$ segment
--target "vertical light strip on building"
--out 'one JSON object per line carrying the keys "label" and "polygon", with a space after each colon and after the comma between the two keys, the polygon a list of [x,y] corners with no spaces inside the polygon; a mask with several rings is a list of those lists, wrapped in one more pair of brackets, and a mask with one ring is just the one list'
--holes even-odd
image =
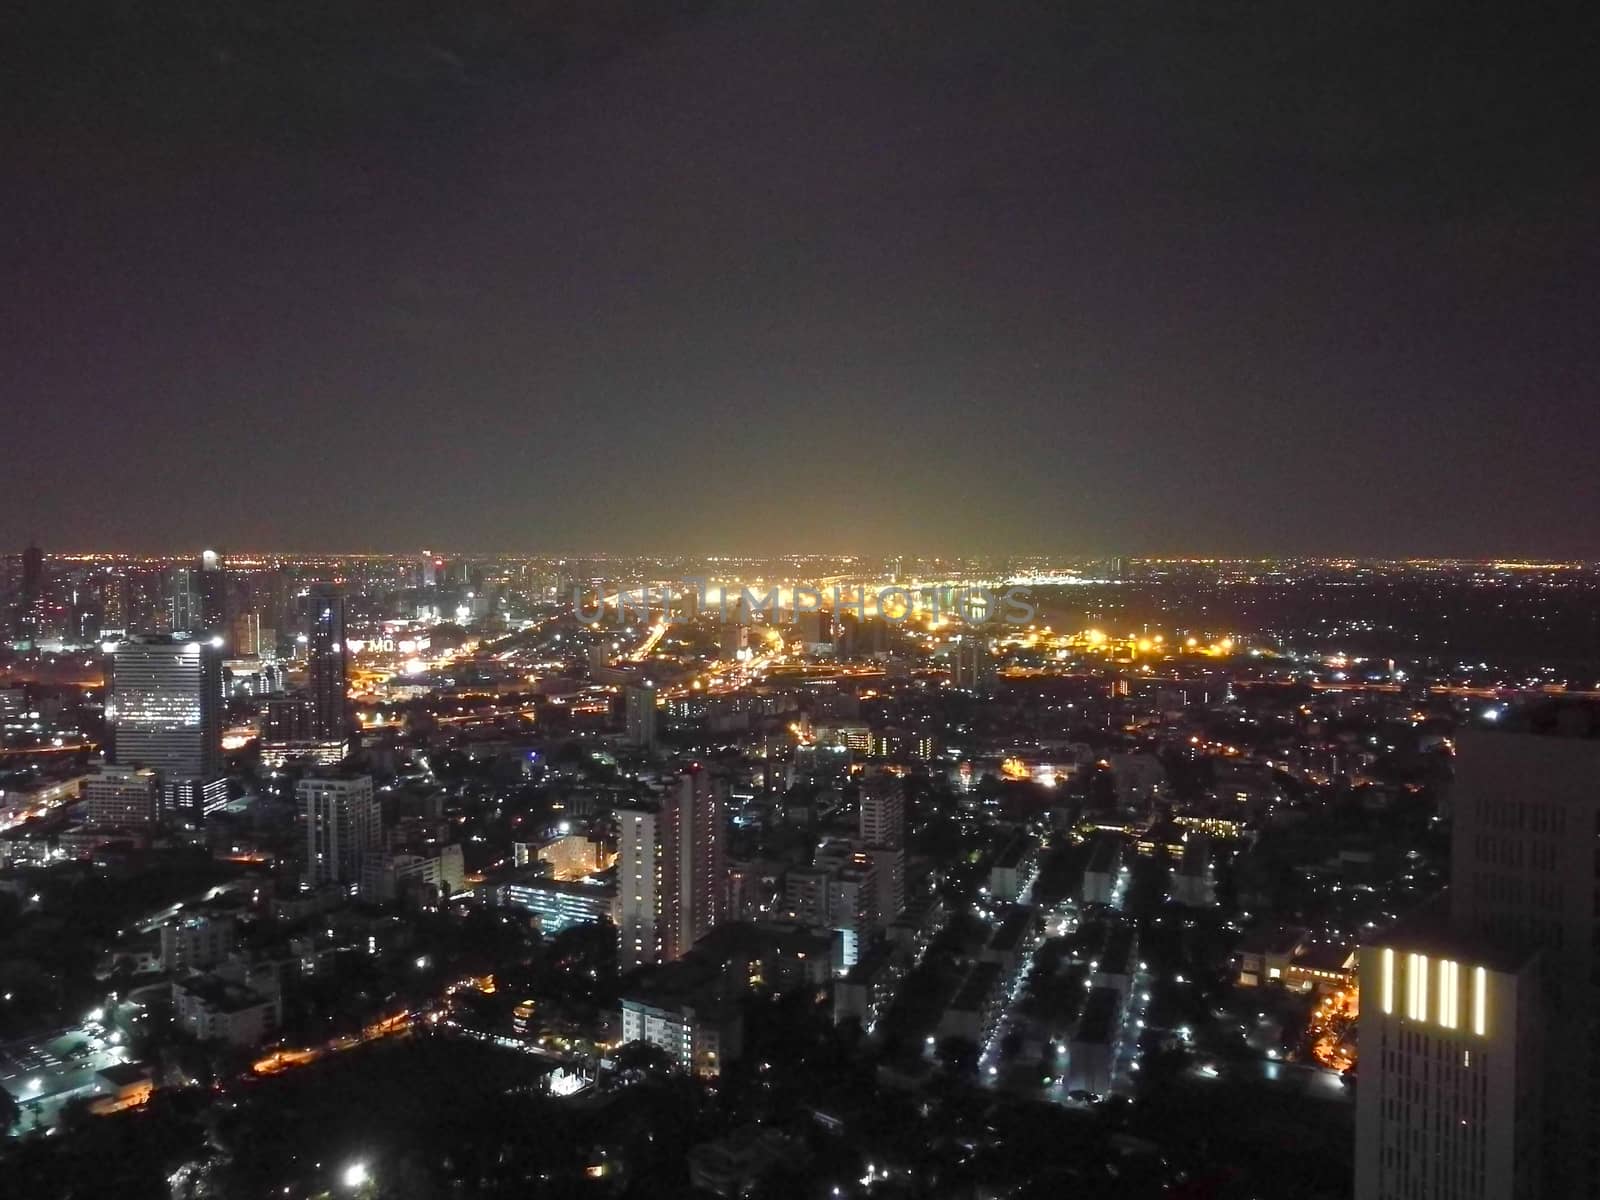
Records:
{"label": "vertical light strip on building", "polygon": [[1384,948],[1382,952],[1382,1004],[1383,1012],[1387,1015],[1391,1015],[1394,1010],[1394,952],[1392,948]]}
{"label": "vertical light strip on building", "polygon": [[1459,969],[1458,964],[1451,960],[1441,960],[1439,964],[1439,988],[1438,1021],[1442,1028],[1455,1029],[1458,1025],[1459,1001],[1458,987]]}
{"label": "vertical light strip on building", "polygon": [[1410,1019],[1425,1022],[1428,1018],[1429,994],[1429,978],[1430,963],[1427,955],[1413,953],[1408,956],[1408,999],[1407,1014]]}
{"label": "vertical light strip on building", "polygon": [[1484,967],[1480,966],[1475,969],[1474,976],[1473,1019],[1473,1032],[1480,1036],[1486,1035],[1486,1027],[1487,973]]}

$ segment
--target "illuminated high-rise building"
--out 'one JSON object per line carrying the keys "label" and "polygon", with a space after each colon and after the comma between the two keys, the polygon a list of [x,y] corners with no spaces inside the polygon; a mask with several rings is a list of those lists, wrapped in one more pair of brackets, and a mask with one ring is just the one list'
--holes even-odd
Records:
{"label": "illuminated high-rise building", "polygon": [[348,697],[348,648],[346,640],[346,600],[341,590],[328,584],[315,584],[308,595],[308,680],[312,710],[312,736],[325,743],[348,739],[350,728],[350,709]]}
{"label": "illuminated high-rise building", "polygon": [[1359,952],[1361,1082],[1357,1098],[1356,1200],[1441,1200],[1471,1197],[1524,1200],[1554,1194],[1540,1187],[1543,1069],[1545,1052],[1537,950],[1499,947],[1452,931],[1447,913],[1423,913]]}
{"label": "illuminated high-rise building", "polygon": [[874,926],[888,927],[905,906],[905,857],[907,806],[905,780],[899,776],[884,773],[867,777],[861,785],[859,831],[864,850],[860,853],[869,868],[872,884],[869,913]]}
{"label": "illuminated high-rise building", "polygon": [[952,686],[964,690],[982,694],[993,690],[996,678],[996,667],[986,639],[967,632],[951,643],[948,649]]}
{"label": "illuminated high-rise building", "polygon": [[905,782],[901,777],[884,773],[867,777],[861,784],[859,829],[861,841],[868,845],[902,850],[905,844],[906,812]]}
{"label": "illuminated high-rise building", "polygon": [[647,749],[655,746],[657,722],[657,693],[652,684],[640,687],[630,686],[625,689],[626,723],[626,737],[630,744]]}
{"label": "illuminated high-rise building", "polygon": [[200,631],[208,635],[227,632],[227,576],[222,559],[215,550],[204,550],[201,556],[199,570],[194,577],[194,589],[196,594],[197,616]]}
{"label": "illuminated high-rise building", "polygon": [[257,656],[263,654],[263,642],[260,615],[255,612],[241,612],[233,617],[229,625],[229,648],[236,657]]}
{"label": "illuminated high-rise building", "polygon": [[20,642],[33,642],[41,635],[43,623],[44,583],[43,552],[37,545],[30,543],[21,555],[21,567],[12,614],[13,637]]}
{"label": "illuminated high-rise building", "polygon": [[311,776],[298,781],[296,792],[306,830],[307,844],[305,879],[311,885],[339,884],[354,890],[360,886],[364,868],[382,853],[383,840],[380,803],[375,795],[371,776]]}
{"label": "illuminated high-rise building", "polygon": [[619,852],[617,860],[619,967],[624,972],[662,959],[663,869],[660,832],[661,816],[657,806],[640,804],[619,808],[615,813],[619,832]]}
{"label": "illuminated high-rise building", "polygon": [[618,863],[619,963],[624,971],[650,962],[677,960],[724,917],[727,902],[726,815],[720,787],[702,767],[686,769],[658,803],[618,808],[616,815],[620,830]]}
{"label": "illuminated high-rise building", "polygon": [[126,577],[126,632],[156,633],[172,630],[170,608],[165,590],[163,574],[159,569],[144,567],[129,568]]}
{"label": "illuminated high-rise building", "polygon": [[221,648],[209,641],[161,635],[143,635],[117,642],[110,650],[110,679],[107,704],[107,722],[112,735],[110,761],[118,765],[151,768],[161,773],[164,781],[214,778],[219,772],[221,757]]}
{"label": "illuminated high-rise building", "polygon": [[127,578],[118,570],[109,570],[98,578],[100,629],[102,636],[123,636],[129,631]]}
{"label": "illuminated high-rise building", "polygon": [[197,635],[202,631],[198,593],[196,579],[197,571],[186,567],[172,569],[168,578],[167,615],[164,627],[178,635],[192,634]]}
{"label": "illuminated high-rise building", "polygon": [[723,918],[726,905],[726,813],[720,785],[701,767],[686,768],[668,794],[662,808],[664,823],[662,842],[666,871],[668,927],[663,938],[663,953],[669,960],[680,957]]}
{"label": "illuminated high-rise building", "polygon": [[[1530,715],[1519,732],[1468,732],[1457,738],[1450,887],[1440,913],[1406,924],[1361,954],[1361,1084],[1358,1097],[1357,1200],[1429,1200],[1460,1197],[1584,1197],[1600,1195],[1600,937],[1595,915],[1600,883],[1600,725],[1586,707],[1561,704]],[[1465,1097],[1487,1090],[1488,1105],[1464,1110]]]}

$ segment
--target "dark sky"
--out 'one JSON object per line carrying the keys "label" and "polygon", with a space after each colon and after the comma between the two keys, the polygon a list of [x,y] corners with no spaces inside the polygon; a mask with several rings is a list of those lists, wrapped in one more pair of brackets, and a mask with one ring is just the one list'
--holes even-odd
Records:
{"label": "dark sky", "polygon": [[480,0],[287,6],[272,0],[135,5],[63,0],[3,34],[5,167],[0,545],[37,535],[48,548],[565,549],[1531,554],[1600,556],[1600,164],[1594,19],[1573,4],[865,0],[653,3]]}

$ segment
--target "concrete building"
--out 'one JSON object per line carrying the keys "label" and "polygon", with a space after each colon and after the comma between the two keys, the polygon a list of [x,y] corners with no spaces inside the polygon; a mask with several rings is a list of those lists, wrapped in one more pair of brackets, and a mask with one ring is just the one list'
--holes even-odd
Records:
{"label": "concrete building", "polygon": [[381,808],[375,796],[371,776],[356,776],[312,776],[298,781],[296,792],[306,830],[307,846],[305,881],[313,887],[334,883],[355,891],[362,883],[365,864],[382,852]]}
{"label": "concrete building", "polygon": [[1171,893],[1173,901],[1181,905],[1198,908],[1215,905],[1215,881],[1209,842],[1203,835],[1191,833],[1186,836],[1180,861],[1172,876]]}
{"label": "concrete building", "polygon": [[882,942],[873,947],[833,986],[834,1021],[857,1020],[865,1032],[871,1032],[878,1021],[893,1004],[901,983],[910,967],[912,957],[905,946],[892,942]]}
{"label": "concrete building", "polygon": [[86,777],[79,775],[64,779],[26,779],[21,783],[0,788],[0,831],[42,816],[77,801],[83,793]]}
{"label": "concrete building", "polygon": [[1487,952],[1483,940],[1452,935],[1444,916],[1435,931],[1427,920],[1405,923],[1389,937],[1360,950],[1361,1083],[1357,1098],[1356,1200],[1426,1200],[1471,1197],[1517,1200],[1586,1194],[1542,1187],[1541,1091],[1544,1056],[1537,952]]}
{"label": "concrete building", "polygon": [[226,807],[230,798],[227,780],[219,775],[209,778],[171,779],[164,781],[162,789],[162,818],[199,825],[210,815]]}
{"label": "concrete building", "polygon": [[156,823],[159,815],[161,800],[159,777],[154,770],[105,764],[99,767],[85,779],[83,795],[88,823],[93,825],[129,827],[146,826]]}
{"label": "concrete building", "polygon": [[307,666],[311,708],[311,731],[313,740],[320,743],[347,743],[352,729],[348,691],[349,653],[346,628],[346,600],[341,590],[329,584],[315,584],[308,594]]}
{"label": "concrete building", "polygon": [[906,786],[903,778],[888,774],[876,774],[863,780],[860,790],[859,832],[862,843],[868,846],[901,849],[905,847],[907,820]]}
{"label": "concrete building", "polygon": [[523,911],[538,920],[542,933],[554,934],[577,925],[607,921],[622,927],[617,886],[613,883],[590,880],[568,881],[530,875],[501,885],[495,890],[499,906]]}
{"label": "concrete building", "polygon": [[987,885],[991,898],[1002,901],[1016,901],[1025,894],[1036,878],[1040,862],[1037,844],[1028,834],[1018,833],[996,857],[991,867]]}
{"label": "concrete building", "polygon": [[986,639],[967,632],[951,643],[947,650],[952,687],[984,695],[993,690],[997,676],[996,664]]}
{"label": "concrete building", "polygon": [[1119,895],[1124,847],[1120,839],[1112,835],[1101,835],[1092,850],[1084,871],[1081,898],[1085,904],[1115,905]]}
{"label": "concrete building", "polygon": [[133,637],[116,644],[110,651],[110,680],[106,715],[112,743],[109,759],[114,765],[152,768],[166,780],[215,778],[221,770],[221,647],[203,641],[153,635]]}
{"label": "concrete building", "polygon": [[1600,1195],[1600,941],[1595,934],[1596,897],[1600,888],[1600,723],[1589,708],[1562,706],[1531,713],[1519,731],[1467,733],[1457,739],[1456,778],[1452,790],[1453,819],[1450,902],[1453,929],[1491,943],[1544,949],[1540,970],[1542,1015],[1550,1045],[1561,1049],[1546,1058],[1544,1195]]}
{"label": "concrete building", "polygon": [[[1600,940],[1594,936],[1596,896],[1600,894],[1600,720],[1592,707],[1563,699],[1514,715],[1514,732],[1467,731],[1456,739],[1450,889],[1437,907],[1361,952],[1361,1106],[1358,1111],[1357,1198],[1424,1200],[1455,1196],[1572,1197],[1600,1195]],[[1488,1098],[1479,1109],[1461,1111],[1462,1097],[1480,1092]]]}
{"label": "concrete building", "polygon": [[349,751],[348,741],[341,736],[323,738],[317,735],[312,699],[298,695],[269,698],[262,707],[260,721],[260,752],[263,765],[275,768],[281,767],[293,761],[304,761],[320,766],[333,766],[342,761]]}
{"label": "concrete building", "polygon": [[373,854],[364,863],[363,895],[372,900],[388,902],[401,901],[430,906],[437,905],[465,890],[465,871],[462,848],[459,844],[447,844],[425,853],[396,853],[385,855]]}
{"label": "concrete building", "polygon": [[725,1064],[737,1059],[742,1050],[743,1025],[738,1006],[724,998],[715,975],[696,963],[670,963],[621,998],[622,1043],[644,1042],[662,1049],[680,1068],[705,1077],[717,1077]]}
{"label": "concrete building", "polygon": [[726,815],[721,786],[701,767],[692,767],[681,773],[658,803],[617,809],[619,830],[618,885],[619,901],[619,964],[623,971],[650,962],[670,962],[681,957],[723,917],[727,904]]}
{"label": "concrete building", "polygon": [[1126,1016],[1126,994],[1113,987],[1091,987],[1069,1043],[1069,1066],[1067,1081],[1070,1090],[1079,1090],[1102,1096],[1110,1093],[1116,1080],[1116,1068],[1122,1049]]}
{"label": "concrete building", "polygon": [[281,995],[275,986],[258,987],[251,983],[217,974],[201,974],[173,982],[172,989],[174,1011],[178,1026],[195,1037],[204,1040],[214,1039],[243,1047],[260,1045],[275,1034],[282,1021]]}
{"label": "concrete building", "polygon": [[939,1040],[952,1037],[965,1038],[981,1048],[995,1031],[1004,1012],[1008,981],[1004,968],[997,962],[981,961],[974,965],[941,1017],[937,1030]]}
{"label": "concrete building", "polygon": [[239,944],[237,921],[231,912],[205,908],[185,910],[163,923],[160,930],[160,965],[162,970],[179,973],[207,970],[225,961]]}
{"label": "concrete building", "polygon": [[645,964],[662,961],[663,869],[661,850],[661,814],[655,805],[619,808],[615,814],[619,830],[618,899],[619,970],[625,972]]}
{"label": "concrete building", "polygon": [[657,692],[652,684],[644,686],[630,686],[625,689],[626,738],[630,744],[645,749],[652,749],[657,743]]}
{"label": "concrete building", "polygon": [[1307,948],[1307,930],[1291,927],[1285,928],[1273,926],[1253,931],[1242,940],[1236,954],[1239,969],[1237,984],[1248,987],[1283,984],[1291,965]]}

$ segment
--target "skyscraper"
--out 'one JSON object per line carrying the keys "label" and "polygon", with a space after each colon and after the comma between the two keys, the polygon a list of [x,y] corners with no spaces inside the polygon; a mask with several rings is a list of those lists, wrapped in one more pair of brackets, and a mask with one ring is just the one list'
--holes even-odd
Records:
{"label": "skyscraper", "polygon": [[43,552],[37,545],[30,543],[21,555],[21,569],[13,612],[13,635],[17,641],[36,641],[42,632],[43,583]]}
{"label": "skyscraper", "polygon": [[221,758],[221,649],[209,642],[161,635],[135,636],[116,644],[110,652],[111,681],[108,691],[107,720],[112,736],[111,761],[118,765],[149,767],[161,773],[164,782],[212,778],[219,773]]}
{"label": "skyscraper", "polygon": [[657,716],[656,691],[652,684],[638,687],[630,686],[625,689],[626,721],[626,737],[630,744],[648,749],[655,745]]}
{"label": "skyscraper", "polygon": [[727,882],[725,812],[719,786],[702,767],[685,769],[659,803],[619,808],[616,814],[620,830],[618,868],[619,910],[619,962],[623,971],[646,963],[679,959],[725,915]]}
{"label": "skyscraper", "polygon": [[977,693],[986,693],[993,689],[996,676],[995,664],[986,640],[968,632],[949,646],[949,654],[952,686]]}
{"label": "skyscraper", "polygon": [[168,578],[167,611],[166,628],[179,635],[198,634],[201,630],[197,587],[195,579],[197,572],[191,568],[179,567],[172,570]]}
{"label": "skyscraper", "polygon": [[241,612],[233,617],[229,625],[229,648],[235,657],[250,657],[262,654],[263,644],[260,615],[255,612]]}
{"label": "skyscraper", "polygon": [[1600,1196],[1600,925],[1600,732],[1588,708],[1563,705],[1530,714],[1525,731],[1466,733],[1457,739],[1456,781],[1452,793],[1452,914],[1456,927],[1483,940],[1541,950],[1542,1024],[1550,1051],[1546,1056],[1544,1196]]}
{"label": "skyscraper", "polygon": [[222,559],[215,550],[204,550],[201,555],[199,571],[195,578],[199,628],[208,636],[226,632],[227,623],[227,576]]}
{"label": "skyscraper", "polygon": [[901,777],[885,773],[868,777],[862,782],[860,800],[860,840],[865,848],[860,855],[871,870],[872,887],[869,917],[874,926],[885,927],[893,922],[905,905],[905,857],[907,808],[905,782]]}
{"label": "skyscraper", "polygon": [[370,775],[333,777],[313,776],[298,781],[296,792],[306,829],[307,847],[305,878],[309,885],[339,884],[354,889],[361,884],[364,867],[380,854],[382,847],[381,808]]}
{"label": "skyscraper", "polygon": [[905,843],[906,809],[904,780],[897,776],[884,773],[867,777],[861,784],[859,829],[861,841],[868,845],[903,850]]}
{"label": "skyscraper", "polygon": [[1356,1200],[1441,1200],[1474,1197],[1527,1200],[1550,1195],[1583,1195],[1541,1189],[1543,1049],[1538,951],[1490,944],[1452,929],[1447,911],[1420,913],[1359,953],[1361,1009],[1361,1079],[1357,1099]]}
{"label": "skyscraper", "polygon": [[[1469,732],[1458,737],[1453,812],[1451,888],[1439,905],[1361,952],[1361,1086],[1358,1098],[1356,1200],[1433,1200],[1459,1196],[1572,1197],[1600,1195],[1600,946],[1595,917],[1600,875],[1600,731],[1588,709],[1565,705],[1534,713],[1520,732]],[[1460,1112],[1461,1097],[1486,1091],[1488,1104]]]}
{"label": "skyscraper", "polygon": [[655,805],[631,805],[617,809],[616,814],[619,830],[619,851],[617,863],[619,927],[619,971],[627,971],[662,959],[662,864],[660,850],[660,811]]}
{"label": "skyscraper", "polygon": [[107,570],[98,580],[101,636],[114,635],[119,637],[127,633],[129,628],[127,578],[118,570]]}
{"label": "skyscraper", "polygon": [[348,736],[350,726],[348,693],[348,658],[345,597],[338,588],[327,584],[316,584],[311,588],[308,598],[308,675],[312,712],[312,734],[315,739],[326,742],[344,741]]}
{"label": "skyscraper", "polygon": [[681,774],[663,804],[662,844],[668,923],[663,935],[663,957],[677,959],[722,919],[726,905],[726,813],[720,787],[702,767],[690,767]]}

